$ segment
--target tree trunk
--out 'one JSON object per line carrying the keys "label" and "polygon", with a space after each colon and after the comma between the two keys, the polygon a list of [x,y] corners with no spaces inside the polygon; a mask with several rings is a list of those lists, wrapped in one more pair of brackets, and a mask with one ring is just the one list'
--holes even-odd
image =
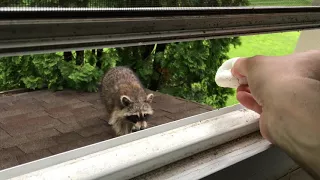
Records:
{"label": "tree trunk", "polygon": [[73,56],[72,52],[64,52],[64,60],[68,62],[71,61],[72,61],[73,57]]}
{"label": "tree trunk", "polygon": [[[160,89],[161,78],[162,74],[159,70],[161,67],[161,65],[159,61],[155,60],[153,63],[153,72],[149,87],[150,90],[155,91]],[[166,46],[166,44],[159,44],[158,43],[157,48],[155,53],[159,52],[163,52],[165,50]]]}
{"label": "tree trunk", "polygon": [[81,65],[84,61],[84,51],[76,51],[76,65]]}
{"label": "tree trunk", "polygon": [[77,7],[88,7],[89,3],[89,0],[85,0],[81,1],[77,1]]}
{"label": "tree trunk", "polygon": [[97,61],[96,66],[101,69],[102,67],[102,58],[101,60],[103,53],[103,49],[97,49]]}
{"label": "tree trunk", "polygon": [[142,60],[146,60],[151,54],[154,48],[154,45],[149,45],[145,47],[145,50],[142,55]]}
{"label": "tree trunk", "polygon": [[65,0],[60,0],[58,1],[59,7],[68,7],[69,2]]}

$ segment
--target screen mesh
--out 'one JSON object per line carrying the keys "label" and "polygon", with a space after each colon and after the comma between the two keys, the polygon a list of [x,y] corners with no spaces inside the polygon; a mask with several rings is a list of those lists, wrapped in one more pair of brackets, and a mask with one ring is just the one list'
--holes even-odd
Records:
{"label": "screen mesh", "polygon": [[242,6],[308,6],[312,4],[312,0],[0,0],[0,7],[68,7],[75,8],[79,7],[84,8],[84,7],[91,8],[106,8],[110,7],[114,8],[131,7],[219,7]]}

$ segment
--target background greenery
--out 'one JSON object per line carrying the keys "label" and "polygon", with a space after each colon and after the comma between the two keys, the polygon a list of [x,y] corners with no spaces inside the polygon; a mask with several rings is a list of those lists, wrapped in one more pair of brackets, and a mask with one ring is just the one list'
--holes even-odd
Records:
{"label": "background greenery", "polygon": [[[131,67],[138,75],[145,87],[157,91],[218,107],[222,107],[236,103],[233,89],[223,88],[218,87],[213,80],[217,69],[223,62],[229,58],[239,56],[251,56],[259,54],[266,55],[281,55],[291,53],[295,46],[299,33],[295,32],[290,33],[274,34],[209,40],[189,42],[182,42],[134,47],[99,49],[95,49],[82,51],[62,52],[47,54],[33,55],[1,58],[0,63],[0,90],[7,90],[17,88],[26,88],[33,89],[46,88],[54,90],[72,89],[93,92],[98,90],[98,84],[103,74],[111,67],[122,65]],[[202,0],[180,0],[176,1],[168,0],[110,0],[106,1],[100,0],[9,0],[0,0],[0,7],[11,6],[51,6],[55,7],[59,6],[64,7],[136,7],[151,6],[155,7],[162,6],[238,6],[257,5],[306,5],[310,4],[310,0],[272,1],[244,0],[227,0],[223,1],[217,0],[206,1]]]}
{"label": "background greenery", "polygon": [[250,0],[250,4],[254,6],[307,6],[311,5],[312,1],[313,0]]}
{"label": "background greenery", "polygon": [[[284,33],[278,33],[258,35],[250,36],[246,36],[240,37],[242,44],[240,47],[236,48],[231,47],[230,51],[228,52],[228,56],[233,57],[248,57],[258,55],[265,55],[276,56],[289,54],[293,52],[296,46],[300,33],[301,32],[286,32]],[[239,103],[236,99],[235,95],[231,95],[227,101],[227,106]]]}

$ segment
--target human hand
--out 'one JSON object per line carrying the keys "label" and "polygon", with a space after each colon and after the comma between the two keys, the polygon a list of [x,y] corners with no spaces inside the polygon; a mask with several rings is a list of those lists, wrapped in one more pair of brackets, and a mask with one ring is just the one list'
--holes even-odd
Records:
{"label": "human hand", "polygon": [[[267,56],[257,56],[249,58],[241,58],[235,64],[232,70],[232,74],[240,80],[239,82],[248,82],[237,88],[237,98],[240,103],[246,107],[260,114],[259,126],[262,136],[285,151],[314,177],[320,178],[320,51],[308,51],[308,52],[293,54],[286,56],[279,56],[275,57]],[[242,81],[244,76],[247,81]]]}

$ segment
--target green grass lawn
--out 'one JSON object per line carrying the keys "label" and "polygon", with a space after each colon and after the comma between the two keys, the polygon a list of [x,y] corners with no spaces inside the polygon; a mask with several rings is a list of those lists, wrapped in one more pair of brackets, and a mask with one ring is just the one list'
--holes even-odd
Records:
{"label": "green grass lawn", "polygon": [[[300,32],[287,32],[283,33],[268,34],[249,36],[244,36],[240,37],[241,39],[242,45],[236,48],[232,47],[228,54],[229,58],[238,57],[248,57],[258,55],[265,55],[276,56],[289,54],[294,52],[295,47],[300,34]],[[235,95],[230,96],[227,102],[227,106],[239,103],[236,99]]]}
{"label": "green grass lawn", "polygon": [[[296,44],[300,34],[299,32],[287,32],[285,33],[279,33],[259,35],[249,36],[245,36],[241,37],[242,45],[237,48],[232,48],[228,54],[230,58],[237,57],[248,57],[258,55],[269,55],[274,56],[290,54],[294,51]],[[309,6],[312,4],[312,0],[249,0],[251,6]],[[235,95],[230,96],[227,102],[227,106],[239,103],[236,99]]]}
{"label": "green grass lawn", "polygon": [[312,0],[249,0],[251,6],[310,6],[312,4]]}

